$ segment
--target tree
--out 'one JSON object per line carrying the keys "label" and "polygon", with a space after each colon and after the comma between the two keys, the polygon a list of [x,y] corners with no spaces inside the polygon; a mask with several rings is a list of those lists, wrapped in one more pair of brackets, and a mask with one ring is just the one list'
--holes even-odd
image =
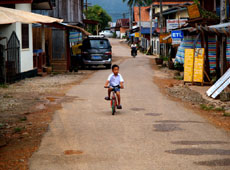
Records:
{"label": "tree", "polygon": [[[88,8],[87,13],[86,11],[84,12],[86,16],[86,18],[90,20],[94,20],[99,22],[99,30],[102,30],[106,28],[104,27],[107,27],[109,22],[112,21],[111,15],[110,17],[109,15],[103,8],[98,5],[94,5],[94,6]],[[95,25],[94,27],[93,25],[91,30],[88,30],[92,33],[95,33],[96,29]]]}

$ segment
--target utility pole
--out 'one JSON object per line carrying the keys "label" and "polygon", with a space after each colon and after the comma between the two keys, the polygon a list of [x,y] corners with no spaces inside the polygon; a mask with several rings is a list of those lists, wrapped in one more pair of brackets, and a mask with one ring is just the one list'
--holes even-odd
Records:
{"label": "utility pole", "polygon": [[226,0],[221,0],[220,3],[220,23],[223,23],[226,19]]}
{"label": "utility pole", "polygon": [[[132,6],[129,6],[129,11],[130,9],[129,13],[130,11],[129,15],[129,37],[132,37],[130,35],[131,35],[132,25]],[[130,38],[129,41],[131,44],[132,42],[132,38]]]}
{"label": "utility pole", "polygon": [[139,1],[139,42],[141,39],[141,3]]}
{"label": "utility pole", "polygon": [[163,31],[163,19],[162,10],[163,12],[162,5],[162,0],[160,0],[160,32],[162,35]]}
{"label": "utility pole", "polygon": [[[163,19],[162,10],[163,12],[162,5],[162,0],[160,0],[160,34],[164,33],[163,32]],[[162,54],[162,45],[160,42],[160,58]]]}
{"label": "utility pole", "polygon": [[[220,51],[220,60],[221,70],[221,74],[222,76],[225,72],[227,67],[226,66],[227,62],[226,55],[226,47],[227,37],[225,35],[221,35]],[[226,0],[221,0],[220,3],[220,23],[224,23],[226,19]]]}
{"label": "utility pole", "polygon": [[150,14],[150,50],[151,52],[149,53],[152,53],[152,47],[153,49],[152,44],[152,31],[153,23],[152,25],[153,19],[152,13],[153,11],[153,7],[151,3]]}
{"label": "utility pole", "polygon": [[130,13],[129,16],[129,28],[131,32],[132,26],[132,6],[129,6]]}

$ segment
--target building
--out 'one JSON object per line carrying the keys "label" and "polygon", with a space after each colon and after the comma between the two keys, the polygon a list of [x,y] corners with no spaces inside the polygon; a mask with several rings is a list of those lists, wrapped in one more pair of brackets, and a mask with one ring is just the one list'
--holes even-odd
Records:
{"label": "building", "polygon": [[118,19],[116,23],[116,28],[115,28],[117,36],[118,34],[120,38],[123,38],[126,34],[126,33],[129,29],[129,19],[128,18],[124,18],[122,19]]}
{"label": "building", "polygon": [[[34,74],[36,71],[33,66],[33,41],[32,28],[32,24],[24,24],[20,22],[9,24],[8,24],[4,25],[0,25],[0,37],[2,37],[2,39],[6,38],[6,41],[2,40],[1,39],[1,43],[2,47],[3,45],[5,50],[8,44],[9,46],[9,44],[8,40],[12,40],[17,41],[18,47],[18,52],[19,52],[17,56],[10,56],[13,57],[18,57],[13,59],[15,64],[13,65],[9,61],[7,64],[8,69],[8,73],[13,75],[17,74],[26,75]],[[25,11],[30,12],[34,9],[39,10],[48,9],[52,9],[52,6],[50,0],[0,0],[0,6],[16,9]],[[10,76],[13,77],[15,76]]]}
{"label": "building", "polygon": [[[49,55],[49,62],[51,67],[54,72],[64,72],[72,70],[72,66],[77,64],[72,62],[72,50],[71,52],[73,46],[79,44],[82,40],[84,35],[90,34],[82,28],[84,24],[92,24],[92,22],[88,20],[83,20],[83,0],[53,0],[53,6],[52,10],[42,11],[35,11],[38,13],[44,13],[49,16],[63,19],[64,24],[60,25],[49,25],[53,28],[50,30],[49,28],[45,28],[47,33],[45,37],[48,37],[46,42],[48,47],[46,51],[47,55]],[[41,33],[40,28],[34,28],[35,34],[40,37]],[[41,49],[41,43],[37,41],[36,49]]]}
{"label": "building", "polygon": [[49,16],[53,16],[52,17],[64,19],[64,22],[69,24],[70,25],[74,25],[83,26],[83,8],[84,0],[53,0],[54,4],[53,10],[51,11],[49,11]]}

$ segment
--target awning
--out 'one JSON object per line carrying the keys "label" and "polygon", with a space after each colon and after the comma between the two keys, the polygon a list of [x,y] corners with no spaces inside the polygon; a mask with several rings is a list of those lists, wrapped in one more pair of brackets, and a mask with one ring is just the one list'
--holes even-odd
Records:
{"label": "awning", "polygon": [[60,23],[63,25],[69,28],[72,28],[78,30],[83,33],[83,34],[87,36],[92,34],[88,32],[84,29],[78,26],[68,25],[67,25],[63,23]]}
{"label": "awning", "polygon": [[53,27],[55,27],[61,29],[69,29],[70,30],[71,29],[78,30],[78,31],[83,33],[83,34],[87,36],[91,35],[91,33],[87,32],[85,29],[78,26],[70,25],[66,23],[47,23],[46,25]]}
{"label": "awning", "polygon": [[37,14],[30,12],[19,10],[9,8],[1,7],[0,8],[0,24],[10,24],[18,22],[30,24],[33,23],[39,23],[43,24],[48,23],[55,23],[55,22],[59,23],[63,22],[63,20],[43,15]]}

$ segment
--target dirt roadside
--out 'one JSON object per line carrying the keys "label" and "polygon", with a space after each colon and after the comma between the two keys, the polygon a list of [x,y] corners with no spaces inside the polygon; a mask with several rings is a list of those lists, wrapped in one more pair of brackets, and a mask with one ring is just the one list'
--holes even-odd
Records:
{"label": "dirt roadside", "polygon": [[56,110],[61,109],[61,103],[71,101],[75,98],[65,96],[66,91],[74,85],[76,85],[88,78],[96,71],[94,70],[84,70],[77,73],[73,73],[54,75],[43,77],[37,77],[20,81],[14,84],[12,84],[4,88],[0,88],[0,153],[0,170],[24,170],[28,169],[28,160],[31,156],[39,147],[42,137],[47,130],[49,124],[52,120],[53,114]]}
{"label": "dirt roadside", "polygon": [[[151,59],[150,58],[150,62],[155,73],[153,80],[154,82],[159,88],[163,94],[167,96],[172,100],[179,102],[187,108],[194,110],[194,112],[200,115],[216,126],[216,127],[226,129],[224,130],[230,131],[230,115],[225,111],[230,109],[229,108],[230,106],[229,102],[222,102],[218,100],[211,100],[207,98],[202,94],[196,90],[195,91],[193,86],[185,85],[184,84],[182,80],[179,80],[175,79],[175,74],[176,76],[179,72],[174,70],[170,70],[167,68],[156,65],[155,60]],[[206,88],[208,87],[203,87]]]}
{"label": "dirt roadside", "polygon": [[[0,86],[0,170],[28,170],[28,160],[39,147],[43,136],[48,129],[49,124],[52,120],[54,112],[62,108],[61,103],[70,102],[77,98],[66,96],[65,94],[71,87],[79,84],[83,81],[91,77],[99,68],[93,68],[90,70],[81,70],[77,73],[70,73],[53,75],[49,75],[45,77],[37,77],[23,80],[8,86]],[[113,63],[119,64],[128,59],[126,57],[113,56]]]}

